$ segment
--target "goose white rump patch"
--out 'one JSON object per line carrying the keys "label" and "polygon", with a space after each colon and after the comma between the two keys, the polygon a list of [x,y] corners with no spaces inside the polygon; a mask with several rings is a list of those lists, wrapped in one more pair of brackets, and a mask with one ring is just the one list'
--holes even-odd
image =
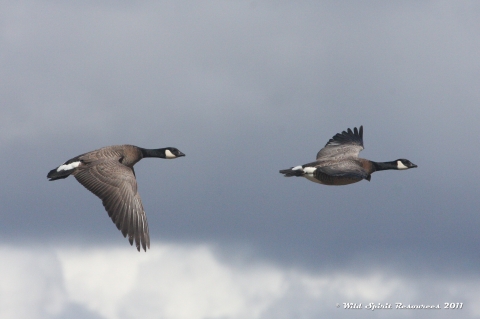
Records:
{"label": "goose white rump patch", "polygon": [[81,162],[79,161],[75,162],[73,162],[69,164],[65,164],[61,165],[57,168],[57,172],[69,170],[73,169],[79,166]]}
{"label": "goose white rump patch", "polygon": [[303,170],[305,174],[312,174],[316,171],[316,167],[305,167]]}
{"label": "goose white rump patch", "polygon": [[315,172],[316,168],[314,167],[309,167],[295,166],[297,167],[293,167],[292,170],[301,170],[305,173],[303,174],[313,174]]}

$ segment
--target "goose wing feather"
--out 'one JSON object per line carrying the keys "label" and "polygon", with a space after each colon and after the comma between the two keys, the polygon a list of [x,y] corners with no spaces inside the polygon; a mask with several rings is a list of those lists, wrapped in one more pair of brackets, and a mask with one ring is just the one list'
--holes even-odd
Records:
{"label": "goose wing feather", "polygon": [[137,191],[137,184],[133,169],[121,164],[119,157],[93,161],[82,166],[74,173],[75,178],[86,188],[102,200],[103,205],[116,226],[122,233],[125,238],[128,234],[129,241],[131,245],[135,242],[138,251],[141,247],[145,250],[150,247],[149,231],[146,216],[141,199]]}
{"label": "goose wing feather", "polygon": [[353,131],[350,128],[346,131],[341,132],[343,133],[338,133],[334,136],[326,143],[325,147],[320,150],[317,154],[316,158],[318,161],[327,160],[334,160],[341,159],[349,157],[358,157],[358,154],[364,149],[363,142],[363,126],[360,126],[359,130],[355,127]]}

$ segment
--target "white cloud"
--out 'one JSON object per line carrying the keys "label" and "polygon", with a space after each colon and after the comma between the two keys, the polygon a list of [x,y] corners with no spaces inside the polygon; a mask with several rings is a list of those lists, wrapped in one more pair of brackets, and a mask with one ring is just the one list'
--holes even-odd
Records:
{"label": "white cloud", "polygon": [[[480,312],[478,287],[480,278],[468,278],[452,280],[443,277],[429,278],[424,276],[420,279],[388,274],[387,270],[379,270],[364,274],[335,271],[315,275],[298,269],[287,269],[257,261],[232,264],[219,260],[213,252],[212,248],[206,245],[193,246],[155,243],[149,252],[140,254],[130,247],[120,249],[108,247],[91,249],[65,247],[48,251],[26,248],[20,249],[7,246],[0,247],[0,317],[7,319],[67,317],[72,315],[72,305],[91,316],[110,319],[137,318],[199,319],[204,318],[316,318],[320,317],[341,318],[354,316],[358,318],[371,318],[372,312],[364,309],[353,313],[342,308],[342,302],[369,303],[402,302],[406,304],[425,304],[451,302],[464,302],[464,308],[461,312],[464,318],[477,316]],[[382,318],[428,318],[432,314],[426,311],[383,310]],[[448,318],[454,311],[442,309],[434,313],[437,318]]]}
{"label": "white cloud", "polygon": [[0,258],[2,261],[0,264],[0,318],[10,319],[11,318],[47,318],[53,315],[60,313],[65,303],[64,288],[60,262],[53,251],[46,252],[33,249],[23,249],[19,250],[11,247],[0,246]]}
{"label": "white cloud", "polygon": [[144,254],[140,254],[128,248],[111,250],[63,251],[58,252],[64,270],[66,289],[72,301],[87,306],[90,311],[99,313],[107,318],[156,318],[160,317],[171,318],[242,318],[246,317],[257,318],[270,303],[284,293],[282,272],[271,267],[254,267],[250,269],[236,269],[218,262],[206,246],[184,247],[177,245],[156,245],[156,249]]}

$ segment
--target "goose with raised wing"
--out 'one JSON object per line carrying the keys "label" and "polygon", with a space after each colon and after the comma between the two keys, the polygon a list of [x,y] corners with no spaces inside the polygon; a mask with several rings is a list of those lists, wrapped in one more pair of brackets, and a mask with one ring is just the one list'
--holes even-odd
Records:
{"label": "goose with raised wing", "polygon": [[364,149],[363,140],[363,125],[358,129],[355,127],[353,131],[349,129],[332,137],[327,143],[317,154],[316,161],[282,170],[278,171],[286,177],[296,176],[299,177],[304,177],[314,182],[326,185],[345,185],[355,183],[364,179],[370,181],[372,172],[386,170],[404,170],[418,167],[407,159],[398,159],[394,161],[386,162],[376,162],[358,157],[359,153]]}

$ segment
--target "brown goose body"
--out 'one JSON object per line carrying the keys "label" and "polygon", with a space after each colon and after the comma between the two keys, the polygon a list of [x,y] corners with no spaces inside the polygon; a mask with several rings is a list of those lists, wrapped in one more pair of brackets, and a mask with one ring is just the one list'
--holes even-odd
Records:
{"label": "brown goose body", "polygon": [[131,245],[135,242],[138,251],[141,247],[145,250],[150,247],[150,240],[147,220],[141,199],[138,193],[137,184],[133,167],[137,162],[146,157],[154,157],[172,159],[186,155],[172,147],[157,149],[146,149],[131,145],[115,145],[101,148],[75,157],[49,172],[47,177],[51,181],[65,178],[72,175],[86,188],[101,199],[105,208],[112,220],[125,238],[127,234]]}
{"label": "brown goose body", "polygon": [[[359,175],[351,174],[340,175],[338,174],[335,175],[328,172],[328,167],[338,165],[338,163],[333,161],[325,161],[320,163],[316,163],[315,167],[322,168],[315,171],[314,174],[305,174],[302,176],[313,182],[319,183],[325,185],[338,185],[336,186],[346,185],[358,182],[364,179],[370,181],[371,177],[369,176],[375,171],[375,167],[371,161],[361,158],[356,159],[347,159],[345,160],[348,167],[357,167],[361,173]],[[366,177],[362,177],[366,174]]]}
{"label": "brown goose body", "polygon": [[293,176],[304,177],[313,182],[328,185],[346,185],[358,182],[364,179],[370,181],[372,172],[391,169],[400,170],[417,167],[418,166],[405,159],[399,159],[395,161],[387,162],[376,162],[358,157],[359,152],[364,149],[363,142],[363,125],[360,129],[354,128],[354,130],[349,129],[337,134],[329,140],[325,146],[318,152],[316,161],[280,171],[284,176],[289,177]]}

